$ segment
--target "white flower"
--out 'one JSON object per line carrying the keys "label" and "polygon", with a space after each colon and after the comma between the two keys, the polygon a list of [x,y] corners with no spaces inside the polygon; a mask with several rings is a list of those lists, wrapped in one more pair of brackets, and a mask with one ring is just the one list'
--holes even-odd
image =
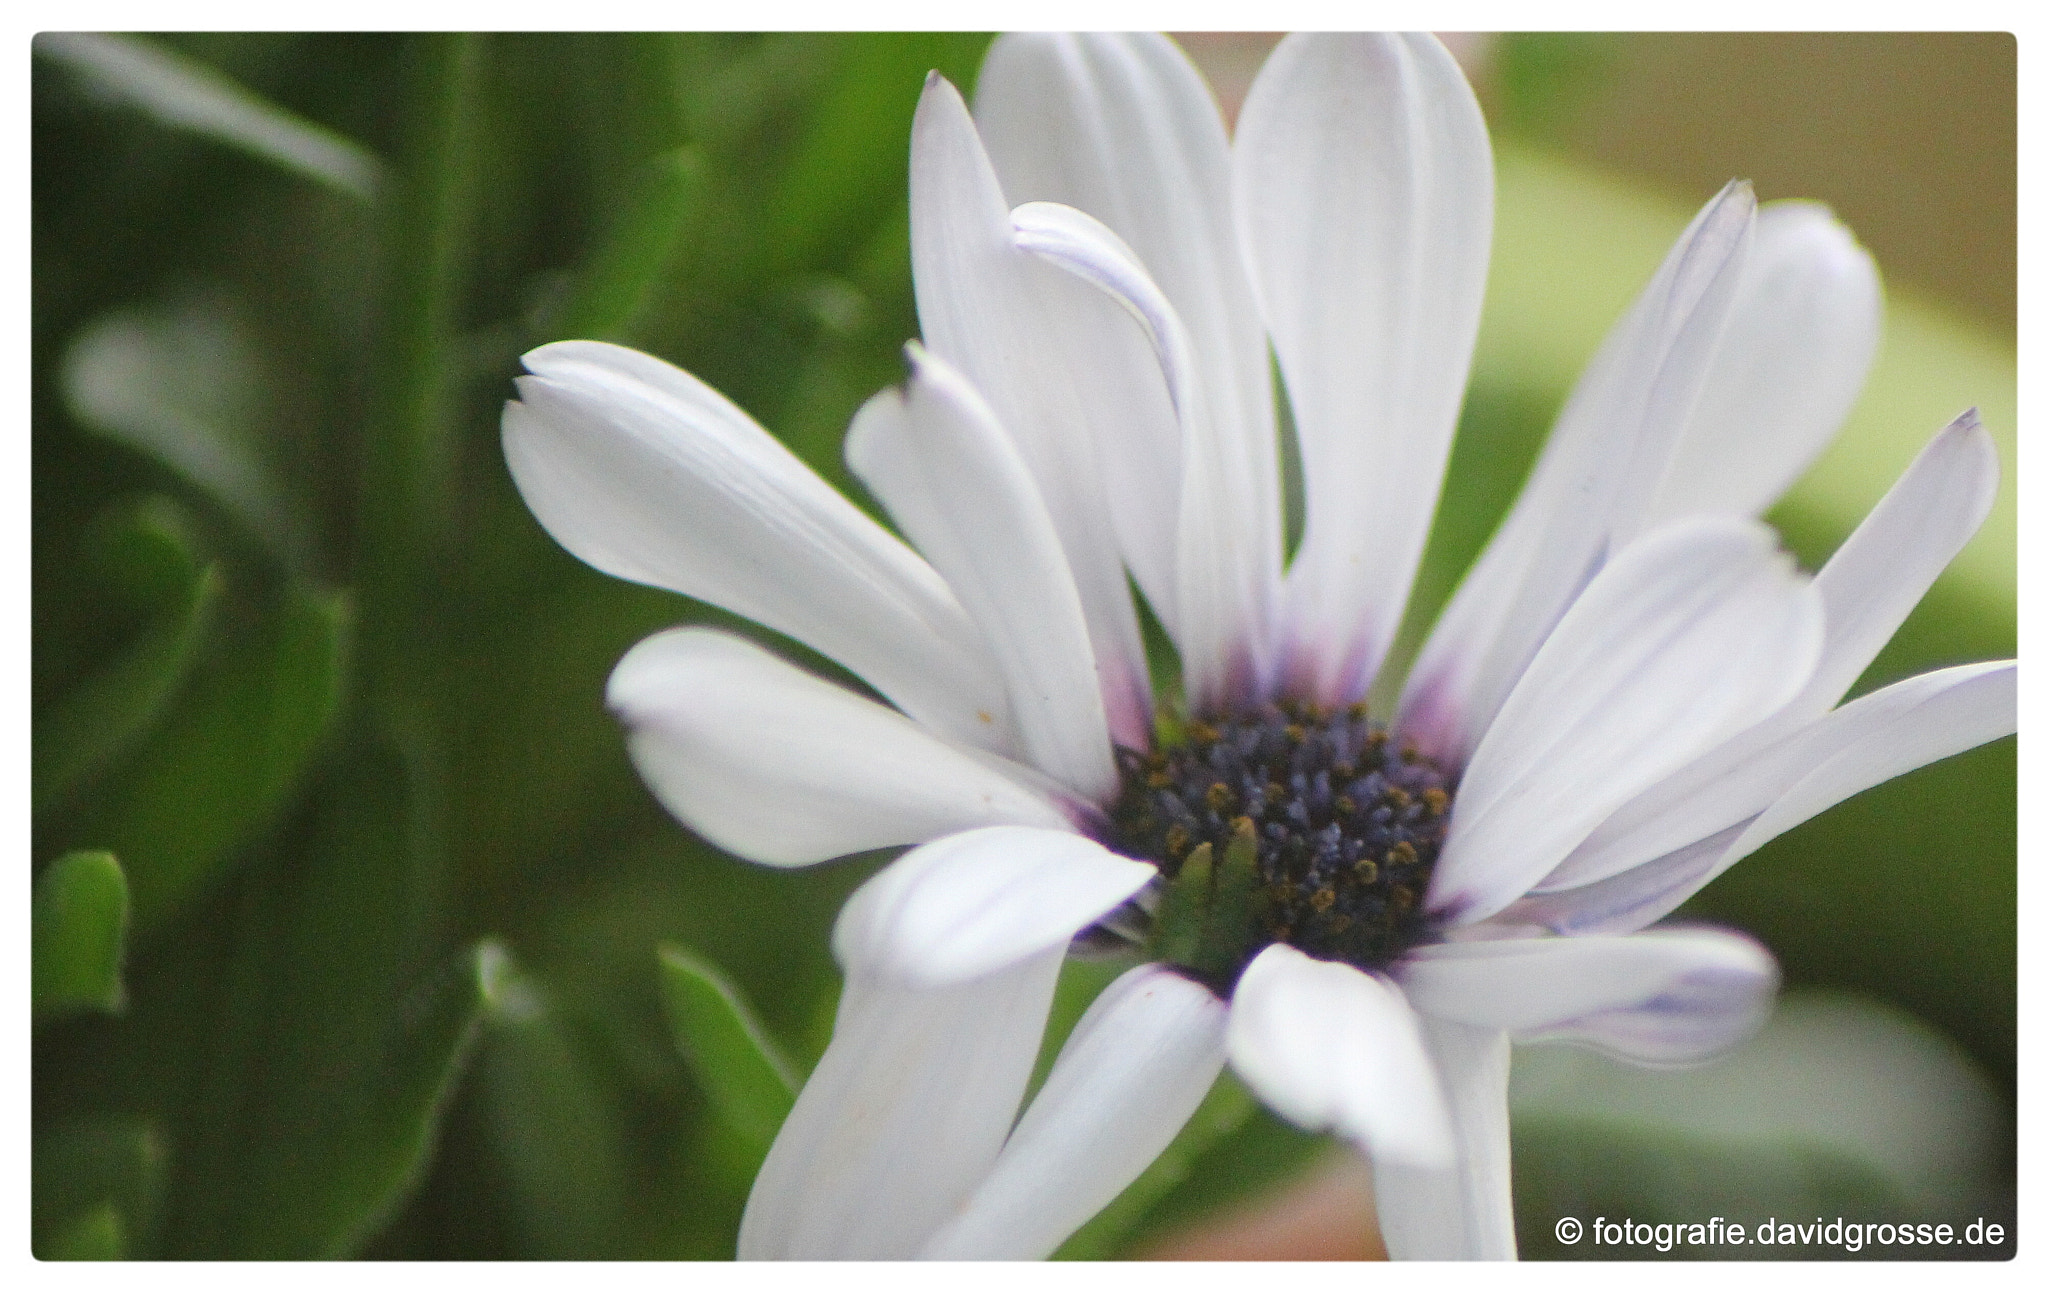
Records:
{"label": "white flower", "polygon": [[[1272,1108],[1307,1128],[1332,1128],[1373,1156],[1383,1229],[1396,1256],[1512,1256],[1505,1094],[1509,1038],[1569,1038],[1654,1064],[1695,1060],[1743,1037],[1768,1006],[1776,970],[1756,944],[1727,932],[1645,928],[1761,843],[1866,787],[2015,729],[2011,662],[1949,668],[1835,705],[1986,513],[1997,478],[1992,447],[1969,414],[1941,433],[1816,577],[1799,574],[1755,517],[1811,462],[1850,406],[1876,345],[1880,296],[1869,259],[1821,208],[1765,208],[1733,184],[1702,211],[1579,383],[1520,499],[1428,638],[1387,735],[1359,712],[1401,619],[1436,501],[1477,326],[1491,227],[1491,155],[1478,109],[1451,58],[1429,37],[1293,36],[1273,53],[1230,140],[1198,74],[1164,38],[1020,36],[997,41],[982,72],[978,129],[950,84],[930,80],[912,132],[912,255],[922,332],[906,388],[877,395],[850,430],[847,458],[917,552],[869,521],[719,394],[654,358],[586,341],[536,349],[503,420],[506,457],[528,505],[563,546],[605,572],[709,600],[820,650],[872,686],[888,706],[807,674],[733,635],[692,627],[656,634],[621,660],[608,690],[647,784],[687,825],[741,857],[785,866],[911,843],[846,905],[834,937],[846,980],[833,1039],[761,1169],[739,1239],[745,1257],[1044,1256],[1136,1176],[1182,1126],[1226,1060]],[[1088,1011],[1029,1109],[1017,1118],[1067,944],[1120,931],[1160,958],[1121,977]],[[1188,739],[1155,749],[1152,689],[1128,581],[1135,581],[1180,654]],[[1269,339],[1292,404],[1307,484],[1305,538],[1284,573]]]}

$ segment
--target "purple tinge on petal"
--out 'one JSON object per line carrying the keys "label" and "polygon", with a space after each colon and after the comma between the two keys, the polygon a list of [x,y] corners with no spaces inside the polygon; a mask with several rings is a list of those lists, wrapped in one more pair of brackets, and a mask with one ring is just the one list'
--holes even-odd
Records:
{"label": "purple tinge on petal", "polygon": [[1429,1017],[1507,1031],[1518,1040],[1566,1040],[1584,1043],[1645,1064],[1674,1064],[1695,1061],[1741,1038],[1776,986],[1776,970],[1768,953],[1750,937],[1715,930],[1664,928],[1627,936],[1551,937],[1429,945],[1415,949],[1397,965],[1396,974],[1414,1007]]}
{"label": "purple tinge on petal", "polygon": [[1465,922],[1486,917],[1523,895],[1633,795],[1779,708],[1804,684],[1822,643],[1820,600],[1761,524],[1733,518],[1693,518],[1647,536],[1614,557],[1553,630],[1486,732],[1463,775],[1429,897],[1433,912],[1459,911]]}
{"label": "purple tinge on petal", "polygon": [[1777,971],[1759,945],[1756,965],[1705,964],[1676,978],[1655,995],[1632,1007],[1595,1013],[1517,1034],[1518,1042],[1562,1041],[1583,1045],[1624,1060],[1648,1066],[1675,1066],[1702,1062],[1728,1050],[1754,1033],[1766,1019],[1778,984]]}
{"label": "purple tinge on petal", "polygon": [[1022,205],[1012,213],[1018,246],[1098,289],[1138,321],[1155,353],[1181,432],[1181,474],[1176,528],[1172,611],[1162,618],[1181,655],[1184,691],[1194,712],[1217,712],[1256,700],[1264,682],[1264,648],[1278,576],[1277,551],[1262,546],[1257,526],[1243,523],[1259,511],[1255,474],[1245,469],[1242,439],[1210,403],[1196,361],[1193,342],[1176,309],[1122,239],[1090,215],[1058,204],[1041,202]]}
{"label": "purple tinge on petal", "polygon": [[1233,148],[1233,206],[1250,276],[1289,393],[1305,480],[1304,531],[1287,578],[1281,636],[1291,694],[1331,705],[1362,698],[1398,628],[1435,507],[1484,298],[1493,206],[1493,171],[1484,122],[1470,87],[1442,43],[1425,34],[1317,33],[1290,35],[1272,53],[1246,97]]}
{"label": "purple tinge on petal", "polygon": [[1678,850],[1601,881],[1576,888],[1531,894],[1515,902],[1490,919],[1488,924],[1541,926],[1563,935],[1626,934],[1642,929],[1676,909],[1714,874],[1723,855],[1754,817]]}
{"label": "purple tinge on petal", "polygon": [[1701,211],[1579,380],[1514,507],[1466,576],[1432,629],[1409,676],[1400,708],[1401,733],[1435,756],[1456,762],[1467,759],[1544,641],[1606,557],[1644,529],[1651,501],[1713,359],[1750,238],[1755,202],[1746,182],[1733,182]]}

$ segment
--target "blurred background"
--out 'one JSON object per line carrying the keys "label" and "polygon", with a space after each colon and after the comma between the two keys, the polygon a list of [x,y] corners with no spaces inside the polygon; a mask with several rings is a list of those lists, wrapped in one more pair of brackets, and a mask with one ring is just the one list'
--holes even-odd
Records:
{"label": "blurred background", "polygon": [[[114,41],[43,35],[35,43],[33,97],[33,1241],[40,1257],[728,1258],[748,1185],[790,1095],[825,1043],[838,985],[826,938],[837,905],[882,856],[786,874],[727,859],[668,819],[635,779],[600,697],[610,666],[640,636],[680,621],[732,622],[708,606],[601,577],[562,553],[524,511],[498,453],[497,414],[525,348],[563,336],[606,337],[658,353],[719,387],[856,499],[838,447],[852,410],[900,373],[899,345],[913,334],[905,200],[907,124],[928,68],[970,87],[985,35],[170,36]],[[1501,194],[1486,322],[1415,618],[1439,604],[1509,501],[1570,381],[1697,205],[1738,174],[1771,197],[1827,200],[1876,254],[1890,294],[1885,350],[1843,438],[1770,517],[1808,566],[1819,564],[1939,426],[1979,404],[2009,472],[1998,509],[1858,688],[2015,649],[2015,43],[2009,35],[1566,35],[1458,38],[1496,138]],[[1746,860],[1682,914],[1753,930],[1783,962],[1788,997],[1764,1035],[1718,1066],[1652,1075],[1546,1047],[1516,1056],[1516,1199],[1525,1256],[1590,1257],[1551,1241],[1560,1214],[1688,1221],[1711,1215],[2012,1223],[2016,923],[2014,742],[2009,739],[1867,792]],[[1162,1160],[1063,1250],[1063,1256],[1360,1256],[1374,1250],[1365,1183],[1346,1157],[1269,1117],[1227,1077]],[[1272,38],[1186,37],[1230,110]],[[1046,1052],[1119,966],[1071,964]]]}

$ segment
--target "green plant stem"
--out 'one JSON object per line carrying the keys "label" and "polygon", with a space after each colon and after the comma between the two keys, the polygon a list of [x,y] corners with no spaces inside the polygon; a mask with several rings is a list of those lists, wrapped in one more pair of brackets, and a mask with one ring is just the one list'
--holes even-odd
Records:
{"label": "green plant stem", "polygon": [[435,640],[438,571],[445,569],[455,449],[444,362],[455,322],[475,183],[478,85],[483,57],[482,37],[468,35],[422,35],[408,48],[402,152],[385,211],[384,310],[360,498],[357,571],[363,608],[362,662],[366,684],[380,705],[395,699],[385,693],[397,677],[417,674],[397,662]]}

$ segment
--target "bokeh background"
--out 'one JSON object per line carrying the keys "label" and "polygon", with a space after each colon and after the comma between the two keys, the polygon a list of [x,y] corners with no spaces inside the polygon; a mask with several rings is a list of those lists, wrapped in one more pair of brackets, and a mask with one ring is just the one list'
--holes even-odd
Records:
{"label": "bokeh background", "polygon": [[[608,337],[653,351],[717,385],[856,499],[837,447],[858,402],[898,376],[911,310],[904,183],[907,123],[928,68],[971,86],[985,35],[478,36],[206,35],[115,42],[37,37],[33,89],[33,1246],[40,1257],[728,1257],[748,1184],[798,1074],[823,1050],[838,985],[825,938],[839,902],[883,857],[777,873],[727,859],[668,820],[636,781],[600,695],[611,664],[641,635],[680,621],[731,622],[714,609],[598,576],[557,549],[518,502],[499,456],[496,417],[523,349],[565,335]],[[1417,611],[1440,603],[1507,503],[1576,371],[1698,204],[1737,174],[1771,197],[1828,200],[1877,254],[1891,297],[1885,351],[1843,438],[1771,516],[1808,566],[1821,562],[1929,436],[1964,406],[1980,405],[2009,472],[1998,510],[1859,687],[2015,649],[2015,42],[2005,35],[1572,35],[1460,39],[1496,137],[1501,197],[1487,319]],[[1789,995],[1769,1029],[1730,1061],[1683,1074],[1639,1074],[1577,1052],[1531,1047],[1516,1058],[1516,1197],[1525,1256],[1588,1257],[1549,1238],[1559,1215],[2012,1221],[2015,1017],[2015,743],[2009,739],[1864,794],[1746,860],[1682,914],[1754,930],[1782,959]],[[1363,1255],[1374,1245],[1360,1177],[1326,1142],[1278,1124],[1226,1077],[1176,1145],[1063,1255]],[[1189,36],[1228,107],[1271,38]],[[1064,981],[1048,1049],[1118,966],[1075,963]]]}

